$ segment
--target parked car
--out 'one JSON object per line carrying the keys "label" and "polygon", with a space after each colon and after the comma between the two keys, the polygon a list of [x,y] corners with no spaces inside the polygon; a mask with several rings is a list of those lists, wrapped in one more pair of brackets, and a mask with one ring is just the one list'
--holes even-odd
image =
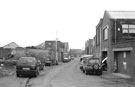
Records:
{"label": "parked car", "polygon": [[23,75],[24,76],[28,75],[29,76],[35,76],[36,77],[39,73],[39,68],[38,63],[35,57],[23,57],[19,58],[19,60],[17,61],[16,70],[16,76],[18,77]]}
{"label": "parked car", "polygon": [[39,60],[36,61],[38,61],[38,65],[40,70],[44,70],[44,63]]}
{"label": "parked car", "polygon": [[96,58],[92,57],[90,58],[85,58],[84,61],[83,68],[82,68],[84,73],[87,75],[87,74],[91,74],[100,75],[102,74],[102,66],[100,61],[99,58]]}
{"label": "parked car", "polygon": [[93,57],[93,55],[82,55],[80,58],[80,63],[83,59]]}
{"label": "parked car", "polygon": [[80,58],[80,69],[83,70],[83,65],[85,61],[83,61],[87,58],[92,58],[94,56],[92,55],[82,55]]}
{"label": "parked car", "polygon": [[54,58],[46,58],[45,61],[45,66],[58,65],[58,60],[57,60]]}
{"label": "parked car", "polygon": [[69,62],[71,59],[67,57],[65,57],[64,59],[63,57],[63,62]]}

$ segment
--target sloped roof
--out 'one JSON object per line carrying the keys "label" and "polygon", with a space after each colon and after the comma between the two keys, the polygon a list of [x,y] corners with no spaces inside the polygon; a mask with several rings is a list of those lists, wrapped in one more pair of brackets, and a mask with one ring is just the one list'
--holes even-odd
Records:
{"label": "sloped roof", "polygon": [[135,11],[107,11],[110,17],[110,18],[115,19],[135,19]]}
{"label": "sloped roof", "polygon": [[20,46],[18,45],[14,42],[12,42],[8,44],[2,47],[5,48],[9,48],[14,49]]}
{"label": "sloped roof", "polygon": [[45,42],[42,43],[36,46],[38,48],[44,48],[45,46]]}

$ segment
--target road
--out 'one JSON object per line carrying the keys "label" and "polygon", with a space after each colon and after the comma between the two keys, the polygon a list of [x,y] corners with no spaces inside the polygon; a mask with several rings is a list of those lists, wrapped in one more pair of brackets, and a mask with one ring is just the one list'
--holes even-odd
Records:
{"label": "road", "polygon": [[45,70],[41,71],[39,76],[35,78],[31,78],[23,77],[17,78],[15,75],[15,73],[13,76],[5,77],[0,79],[0,87],[134,87],[134,86],[124,82],[118,82],[107,79],[102,78],[102,76],[86,75],[79,69],[79,60],[76,59],[72,61],[71,62],[58,65],[59,66],[46,67]]}

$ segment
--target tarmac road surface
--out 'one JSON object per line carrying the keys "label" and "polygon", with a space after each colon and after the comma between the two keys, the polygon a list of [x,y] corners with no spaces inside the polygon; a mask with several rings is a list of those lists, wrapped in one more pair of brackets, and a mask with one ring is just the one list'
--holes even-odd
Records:
{"label": "tarmac road surface", "polygon": [[35,78],[24,78],[26,77],[17,78],[15,75],[13,76],[2,78],[0,80],[0,87],[134,87],[134,85],[133,84],[129,84],[125,82],[121,81],[118,82],[111,79],[106,79],[102,77],[103,75],[104,76],[104,72],[103,74],[102,76],[87,75],[84,74],[79,68],[79,63],[80,63],[78,59],[75,59],[68,63],[64,63],[57,66],[48,67],[47,66],[45,70],[41,71],[39,76]]}

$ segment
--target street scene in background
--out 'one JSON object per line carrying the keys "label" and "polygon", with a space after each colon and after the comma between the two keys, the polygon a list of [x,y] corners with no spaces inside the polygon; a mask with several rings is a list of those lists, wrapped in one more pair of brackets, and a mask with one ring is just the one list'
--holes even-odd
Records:
{"label": "street scene in background", "polygon": [[0,37],[0,87],[135,87],[135,47],[135,9],[133,8],[134,4],[133,0],[129,1],[117,0],[110,1],[106,0],[96,0],[92,1],[88,0],[66,0],[68,1],[60,0],[25,0],[21,1],[15,0],[0,0],[0,28],[1,32]]}

